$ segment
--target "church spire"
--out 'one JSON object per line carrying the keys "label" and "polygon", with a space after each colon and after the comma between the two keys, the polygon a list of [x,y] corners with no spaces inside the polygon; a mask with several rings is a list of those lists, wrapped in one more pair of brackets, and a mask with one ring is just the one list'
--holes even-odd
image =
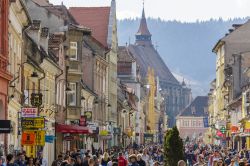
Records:
{"label": "church spire", "polygon": [[138,32],[136,34],[136,44],[144,44],[142,45],[148,44],[152,45],[151,40],[151,34],[148,29],[147,24],[146,18],[145,15],[144,4],[144,0],[143,2],[143,7],[141,21],[140,19],[140,24]]}

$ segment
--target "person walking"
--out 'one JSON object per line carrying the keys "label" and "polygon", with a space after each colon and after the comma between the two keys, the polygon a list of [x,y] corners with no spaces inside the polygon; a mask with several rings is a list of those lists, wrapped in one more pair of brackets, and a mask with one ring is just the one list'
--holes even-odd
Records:
{"label": "person walking", "polygon": [[14,162],[14,156],[12,154],[8,154],[6,157],[7,162],[7,166],[19,166],[15,163]]}
{"label": "person walking", "polygon": [[137,162],[137,156],[134,154],[133,154],[129,156],[129,166],[139,166],[139,164]]}
{"label": "person walking", "polygon": [[146,166],[146,163],[143,159],[142,161],[142,156],[143,155],[139,154],[137,156],[137,162],[139,165],[140,166]]}
{"label": "person walking", "polygon": [[122,153],[122,152],[119,153],[118,162],[118,166],[127,166],[128,164],[128,162],[124,157]]}
{"label": "person walking", "polygon": [[46,158],[43,157],[43,152],[41,152],[43,151],[39,152],[38,156],[40,163],[41,166],[48,166],[48,162]]}
{"label": "person walking", "polygon": [[178,166],[186,166],[186,165],[185,161],[181,160],[180,160],[177,165]]}
{"label": "person walking", "polygon": [[101,165],[103,166],[107,166],[107,165],[110,160],[109,155],[107,152],[104,152],[103,157],[101,160]]}
{"label": "person walking", "polygon": [[30,158],[28,158],[27,166],[34,166],[34,160],[31,156]]}
{"label": "person walking", "polygon": [[53,161],[51,166],[60,166],[63,160],[63,156],[60,154],[59,154],[57,159]]}

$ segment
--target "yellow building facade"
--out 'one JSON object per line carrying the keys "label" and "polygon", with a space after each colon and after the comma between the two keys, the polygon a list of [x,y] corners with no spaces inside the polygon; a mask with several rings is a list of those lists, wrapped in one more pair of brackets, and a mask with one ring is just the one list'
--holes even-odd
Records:
{"label": "yellow building facade", "polygon": [[10,22],[9,27],[9,61],[10,59],[9,71],[14,76],[9,85],[9,93],[8,114],[8,118],[12,123],[13,131],[12,133],[8,135],[8,144],[9,153],[11,153],[15,150],[20,150],[20,132],[18,132],[18,113],[22,107],[21,103],[22,99],[22,92],[21,88],[22,84],[21,73],[22,61],[23,39],[23,31],[26,26],[30,23],[30,19],[22,0],[18,0],[11,3],[10,4],[10,9],[9,18]]}
{"label": "yellow building facade", "polygon": [[155,134],[157,130],[156,126],[156,122],[155,105],[155,97],[156,87],[155,82],[154,69],[150,68],[148,68],[148,80],[149,90],[148,113],[148,127],[150,128],[150,132],[151,134]]}

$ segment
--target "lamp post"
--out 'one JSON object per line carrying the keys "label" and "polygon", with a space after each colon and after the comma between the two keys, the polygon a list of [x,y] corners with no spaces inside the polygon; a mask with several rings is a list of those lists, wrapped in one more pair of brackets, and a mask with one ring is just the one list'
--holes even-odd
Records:
{"label": "lamp post", "polygon": [[[12,90],[12,93],[9,98],[8,102],[10,102],[10,98],[11,100],[15,98],[16,86],[15,82],[20,78],[23,80],[24,75],[23,72],[23,68],[25,64],[29,64],[32,65],[27,61],[20,64],[19,63],[19,67],[17,71],[14,75],[15,76],[9,83],[9,88],[13,89]],[[18,110],[17,115],[17,132],[18,144],[17,146],[18,150],[21,150],[21,134],[22,130],[21,125],[21,110]],[[21,81],[21,87],[20,91],[24,93],[22,94],[21,95],[21,99],[20,103],[21,107],[22,108],[25,102],[24,89],[23,90],[24,84],[23,86],[23,81]],[[30,77],[35,78],[39,77],[36,71],[33,71],[30,76]]]}

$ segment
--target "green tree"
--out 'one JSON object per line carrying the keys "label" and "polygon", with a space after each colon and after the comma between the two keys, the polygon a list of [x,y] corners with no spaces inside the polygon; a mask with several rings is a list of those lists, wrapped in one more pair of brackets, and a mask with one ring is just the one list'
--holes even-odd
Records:
{"label": "green tree", "polygon": [[176,126],[167,132],[164,138],[164,154],[165,166],[177,166],[178,161],[184,159],[184,153],[183,142],[179,135],[179,132]]}

